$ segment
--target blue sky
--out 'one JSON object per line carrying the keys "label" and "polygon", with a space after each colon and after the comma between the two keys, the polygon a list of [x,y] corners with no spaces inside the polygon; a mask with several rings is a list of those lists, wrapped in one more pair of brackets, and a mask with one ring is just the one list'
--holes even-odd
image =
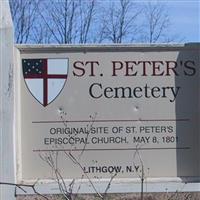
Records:
{"label": "blue sky", "polygon": [[[182,38],[183,38],[183,42],[200,42],[200,0],[194,0],[196,1],[190,0],[186,1],[182,0],[183,1],[177,0],[169,0],[167,1],[168,2],[164,1],[163,2],[167,3],[168,7],[168,11],[172,25],[171,24],[170,30]],[[162,0],[158,1],[162,2]]]}

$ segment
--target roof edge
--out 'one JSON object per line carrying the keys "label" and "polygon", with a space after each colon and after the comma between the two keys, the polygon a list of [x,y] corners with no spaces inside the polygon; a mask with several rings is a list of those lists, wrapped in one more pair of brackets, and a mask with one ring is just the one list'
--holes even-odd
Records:
{"label": "roof edge", "polygon": [[171,50],[171,51],[194,49],[200,50],[200,43],[184,43],[182,44],[78,44],[74,45],[68,44],[60,44],[62,45],[54,44],[25,44],[16,44],[15,47],[22,53],[49,53],[56,52],[54,53],[60,52],[60,53],[68,51],[69,52],[89,52],[93,51],[97,52],[110,51],[139,51],[160,50]]}

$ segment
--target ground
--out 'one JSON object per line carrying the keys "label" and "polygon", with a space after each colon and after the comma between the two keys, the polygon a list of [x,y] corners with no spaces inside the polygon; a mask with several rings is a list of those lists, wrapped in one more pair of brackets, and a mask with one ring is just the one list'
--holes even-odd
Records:
{"label": "ground", "polygon": [[[143,200],[200,200],[200,193],[145,193],[144,196]],[[141,196],[140,193],[135,193],[131,194],[108,194],[104,200],[141,200]],[[17,197],[17,200],[45,200],[45,199],[36,195],[23,195]],[[72,200],[101,200],[95,195],[86,195],[80,194],[74,199]],[[47,196],[49,200],[67,200],[61,196],[63,195],[50,195],[48,196]]]}

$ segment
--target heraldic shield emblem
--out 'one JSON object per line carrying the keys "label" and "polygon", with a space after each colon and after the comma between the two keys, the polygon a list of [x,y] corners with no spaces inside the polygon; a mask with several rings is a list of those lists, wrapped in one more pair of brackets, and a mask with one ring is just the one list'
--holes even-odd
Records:
{"label": "heraldic shield emblem", "polygon": [[68,59],[22,59],[22,62],[23,74],[25,82],[30,92],[35,99],[41,104],[45,107],[55,100],[61,92],[64,87],[65,84],[67,79],[68,69]]}

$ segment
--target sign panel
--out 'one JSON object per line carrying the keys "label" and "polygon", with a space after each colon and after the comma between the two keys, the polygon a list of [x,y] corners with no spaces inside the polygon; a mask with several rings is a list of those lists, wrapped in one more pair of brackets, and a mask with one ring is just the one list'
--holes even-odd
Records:
{"label": "sign panel", "polygon": [[198,123],[199,97],[199,56],[196,49],[179,48],[169,50],[165,48],[152,49],[122,48],[122,52],[114,47],[110,48],[103,47],[92,50],[73,52],[66,47],[66,51],[51,53],[25,53],[21,55],[21,146],[22,180],[47,179],[52,179],[52,168],[58,168],[64,179],[85,177],[96,178],[109,178],[115,174],[117,178],[135,178],[140,175],[143,165],[145,177],[188,177],[199,176],[198,149],[199,127]]}

